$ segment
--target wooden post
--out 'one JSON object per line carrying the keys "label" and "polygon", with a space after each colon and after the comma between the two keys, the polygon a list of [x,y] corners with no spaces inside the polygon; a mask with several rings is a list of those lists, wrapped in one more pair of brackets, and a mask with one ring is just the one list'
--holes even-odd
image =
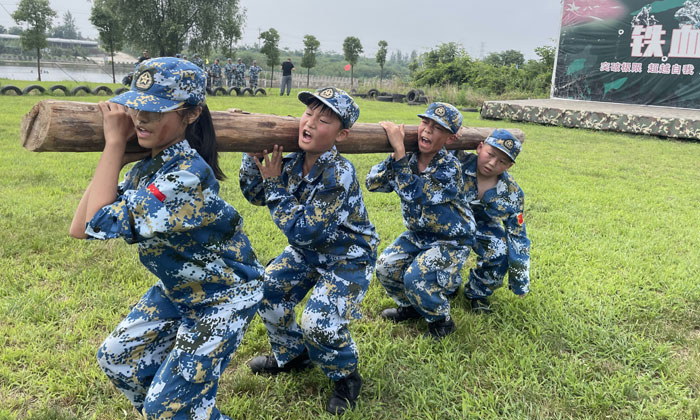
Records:
{"label": "wooden post", "polygon": [[[45,100],[39,102],[23,117],[21,125],[22,145],[30,151],[44,152],[98,152],[104,149],[104,140],[102,116],[97,104],[67,101]],[[298,146],[299,118],[241,112],[212,111],[211,115],[217,136],[218,150],[224,152],[260,152],[265,149],[270,150],[276,144],[283,146],[284,150],[290,152],[300,150]],[[385,153],[393,151],[384,130],[378,123],[357,123],[353,127],[347,140],[336,145],[340,153]],[[473,149],[492,132],[494,128],[484,127],[462,127],[455,142],[447,146],[450,149]],[[407,151],[417,151],[417,125],[406,125],[404,142]],[[127,153],[145,151],[137,144],[135,135],[127,148]],[[520,141],[524,140],[524,133],[517,129],[509,129]]]}

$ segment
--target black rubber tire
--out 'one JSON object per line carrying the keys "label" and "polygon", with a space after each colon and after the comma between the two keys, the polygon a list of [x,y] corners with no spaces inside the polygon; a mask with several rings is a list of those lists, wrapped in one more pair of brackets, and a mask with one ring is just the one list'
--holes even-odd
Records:
{"label": "black rubber tire", "polygon": [[425,92],[424,91],[420,89],[416,89],[416,90],[419,96],[420,95],[425,95]]}
{"label": "black rubber tire", "polygon": [[65,96],[69,96],[70,94],[69,90],[63,85],[59,85],[52,85],[49,89],[49,91],[53,94],[58,90],[59,90],[63,92]]}
{"label": "black rubber tire", "polygon": [[254,91],[254,95],[258,95],[259,94],[263,96],[266,96],[266,90],[263,88],[256,88]]}
{"label": "black rubber tire", "polygon": [[92,93],[90,89],[86,86],[81,85],[75,87],[71,90],[71,94],[72,96],[76,96],[78,93],[83,92],[87,94],[91,94]]}
{"label": "black rubber tire", "polygon": [[129,88],[123,87],[118,87],[114,92],[115,95],[119,95],[125,92],[130,90]]}
{"label": "black rubber tire", "polygon": [[4,95],[8,93],[9,92],[13,92],[17,95],[22,95],[22,91],[17,87],[12,85],[7,85],[0,88],[0,94]]}
{"label": "black rubber tire", "polygon": [[104,92],[106,94],[111,96],[113,93],[112,89],[107,86],[103,85],[101,85],[96,87],[92,90],[92,94],[95,95],[99,95]]}
{"label": "black rubber tire", "polygon": [[40,94],[44,94],[46,90],[43,86],[34,84],[33,84],[26,87],[22,90],[22,95],[27,95],[31,93],[32,91],[37,90]]}
{"label": "black rubber tire", "polygon": [[206,94],[209,95],[213,95],[213,92],[211,88],[207,86],[206,89]]}
{"label": "black rubber tire", "polygon": [[216,96],[220,94],[223,96],[229,95],[225,88],[224,88],[220,86],[213,89],[213,93],[210,95],[215,96]]}
{"label": "black rubber tire", "polygon": [[406,100],[409,102],[415,102],[416,99],[419,95],[417,91],[418,90],[412,89],[406,95]]}
{"label": "black rubber tire", "polygon": [[233,92],[234,94],[234,91],[237,96],[240,95],[240,88],[233,86],[235,87],[230,87],[227,92],[231,96],[233,96]]}
{"label": "black rubber tire", "polygon": [[428,104],[429,103],[429,99],[425,96],[424,95],[420,95],[416,100],[416,102],[424,104]]}
{"label": "black rubber tire", "polygon": [[375,99],[379,92],[378,90],[373,88],[374,89],[369,89],[367,93],[367,97],[371,99]]}
{"label": "black rubber tire", "polygon": [[392,101],[398,103],[403,103],[404,99],[407,96],[403,94],[392,94]]}
{"label": "black rubber tire", "polygon": [[391,93],[385,92],[380,92],[376,95],[379,96],[391,96]]}
{"label": "black rubber tire", "polygon": [[242,93],[243,95],[247,93],[251,95],[252,96],[254,96],[254,91],[250,88],[244,88],[242,91]]}
{"label": "black rubber tire", "polygon": [[392,102],[393,100],[393,96],[389,95],[379,95],[374,98],[378,101],[385,102]]}

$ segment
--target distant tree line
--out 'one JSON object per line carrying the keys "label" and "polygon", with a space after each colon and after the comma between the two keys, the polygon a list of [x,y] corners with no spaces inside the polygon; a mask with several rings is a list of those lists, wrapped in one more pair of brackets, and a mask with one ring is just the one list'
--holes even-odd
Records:
{"label": "distant tree line", "polygon": [[[74,39],[81,40],[85,39],[77,28],[75,21],[70,11],[67,11],[63,16],[63,22],[61,25],[53,26],[49,26],[47,29],[46,36],[52,38]],[[0,34],[21,35],[24,29],[20,26],[13,26],[6,28],[0,24]]]}
{"label": "distant tree line", "polygon": [[409,64],[412,76],[412,82],[418,86],[438,86],[453,85],[469,87],[486,94],[497,95],[512,91],[529,92],[542,95],[549,92],[555,55],[555,48],[551,46],[542,46],[535,49],[538,59],[525,61],[522,53],[514,50],[509,50],[499,53],[491,53],[482,60],[475,59],[468,55],[460,45],[452,42],[444,43],[436,48],[421,55]]}

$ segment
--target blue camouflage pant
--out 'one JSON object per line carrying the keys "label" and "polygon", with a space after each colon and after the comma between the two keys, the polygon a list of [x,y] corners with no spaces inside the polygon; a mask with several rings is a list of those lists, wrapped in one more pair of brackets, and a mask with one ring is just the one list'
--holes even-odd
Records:
{"label": "blue camouflage pant", "polygon": [[235,299],[221,299],[209,306],[198,311],[195,316],[183,315],[159,286],[153,286],[141,299],[99,348],[97,357],[101,367],[113,383],[147,419],[230,419],[220,413],[215,404],[219,377],[229,362],[257,308],[262,295],[259,291],[253,295]]}
{"label": "blue camouflage pant", "polygon": [[[374,268],[373,261],[342,260],[325,266],[310,265],[301,253],[293,247],[288,247],[266,267],[263,300],[258,311],[267,329],[272,350],[279,366],[282,366],[308,349],[310,358],[330,379],[337,380],[347,376],[358,368],[358,351],[348,329],[349,320],[360,318],[360,304],[368,288]],[[296,321],[294,307],[313,289],[303,312],[300,325]]]}
{"label": "blue camouflage pant", "polygon": [[237,87],[242,87],[242,88],[246,87],[245,79],[243,74],[242,73],[238,73],[235,77],[235,83]]}
{"label": "blue camouflage pant", "polygon": [[428,322],[433,322],[443,320],[449,317],[450,304],[447,296],[459,287],[461,279],[458,274],[469,253],[469,247],[456,245],[455,243],[443,242],[438,243],[432,242],[424,243],[413,233],[406,231],[397,238],[394,243],[385,249],[378,259],[376,269],[377,278],[383,286],[391,298],[401,307],[413,306]]}
{"label": "blue camouflage pant", "polygon": [[508,259],[508,249],[505,231],[499,227],[485,229],[479,229],[476,238],[476,243],[474,250],[477,256],[476,266],[470,270],[468,283],[465,285],[464,292],[465,296],[470,299],[485,298],[491,295],[493,291],[501,287],[509,266]]}
{"label": "blue camouflage pant", "polygon": [[256,89],[258,86],[258,77],[257,75],[255,76],[250,76],[250,87],[254,89]]}

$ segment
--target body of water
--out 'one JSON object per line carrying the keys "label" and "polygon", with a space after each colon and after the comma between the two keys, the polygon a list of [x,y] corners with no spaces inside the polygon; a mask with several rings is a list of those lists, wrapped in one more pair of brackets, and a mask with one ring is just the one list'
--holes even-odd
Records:
{"label": "body of water", "polygon": [[[66,65],[59,65],[52,63],[45,66],[41,65],[41,81],[68,81],[83,82],[112,83],[111,66],[107,72],[102,71],[102,68],[97,66],[93,69],[87,69],[83,66],[79,67]],[[33,66],[0,65],[0,78],[18,80],[33,81],[37,81],[37,67]],[[121,83],[121,79],[126,75],[126,72],[115,68],[116,83]]]}

